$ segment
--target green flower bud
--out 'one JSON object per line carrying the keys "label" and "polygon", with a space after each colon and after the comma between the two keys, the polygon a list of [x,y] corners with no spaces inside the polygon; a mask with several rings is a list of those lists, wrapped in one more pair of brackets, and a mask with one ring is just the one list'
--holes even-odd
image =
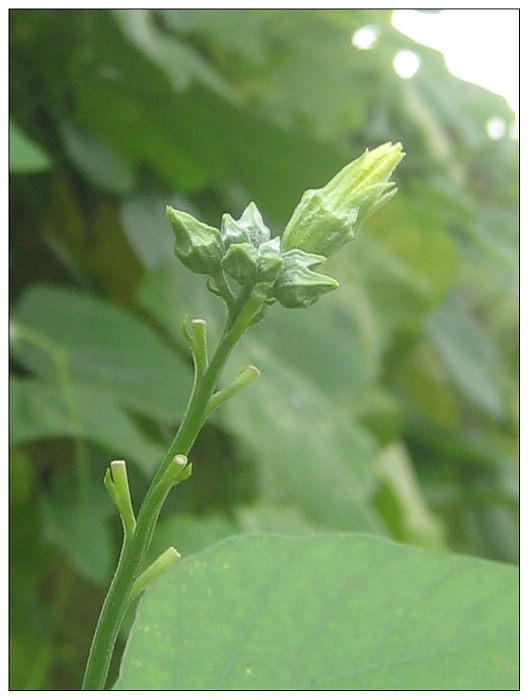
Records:
{"label": "green flower bud", "polygon": [[259,282],[274,283],[284,265],[280,250],[280,239],[277,237],[269,241],[265,242],[259,246],[258,269],[258,278]]}
{"label": "green flower bud", "polygon": [[322,294],[331,291],[339,286],[337,281],[332,278],[314,271],[313,268],[327,260],[324,256],[307,253],[301,250],[293,249],[283,254],[284,267],[278,277],[271,294],[286,308],[305,308],[316,302]]}
{"label": "green flower bud", "polygon": [[257,248],[263,243],[270,240],[271,232],[264,223],[261,215],[255,203],[251,202],[243,212],[239,220],[235,221],[230,214],[223,214],[220,232],[222,240],[227,250],[230,244],[248,242]]}
{"label": "green flower bud", "polygon": [[257,248],[247,242],[231,244],[221,262],[223,270],[243,286],[253,286],[258,283],[264,283],[273,284],[283,266],[283,259],[280,252],[280,240],[278,237],[270,241],[266,241]]}
{"label": "green flower bud", "polygon": [[232,243],[222,260],[222,269],[243,286],[248,286],[256,283],[258,275],[258,250],[251,244],[247,242],[240,243]]}
{"label": "green flower bud", "polygon": [[224,252],[219,230],[199,221],[189,214],[167,206],[166,212],[176,237],[175,248],[175,253],[184,266],[194,272],[215,277],[221,271],[221,262]]}
{"label": "green flower bud", "polygon": [[387,143],[371,151],[367,150],[362,156],[347,165],[323,188],[308,190],[304,193],[285,229],[282,239],[282,251],[297,249],[324,255],[328,257],[337,251],[348,241],[354,238],[363,222],[396,193],[396,186],[388,179],[404,155],[401,144]]}

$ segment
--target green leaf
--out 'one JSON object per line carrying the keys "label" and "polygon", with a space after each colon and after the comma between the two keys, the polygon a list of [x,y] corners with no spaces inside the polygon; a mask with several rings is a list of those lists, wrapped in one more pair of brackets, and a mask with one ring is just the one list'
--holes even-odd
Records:
{"label": "green leaf", "polygon": [[495,375],[498,359],[493,341],[480,327],[476,319],[466,310],[458,299],[453,296],[439,309],[430,318],[427,325],[427,332],[435,348],[440,355],[453,381],[466,398],[496,418],[501,418],[504,411],[503,402],[496,386]]}
{"label": "green leaf", "polygon": [[[183,343],[182,328],[182,322],[185,317],[207,319],[207,330],[212,344],[214,338],[219,338],[223,330],[225,319],[225,306],[220,299],[208,291],[204,280],[195,275],[181,265],[168,262],[146,272],[138,288],[137,299],[139,306],[167,331],[177,343]],[[168,304],[168,300],[174,300],[174,307]],[[169,226],[170,235],[174,238]]]}
{"label": "green leaf", "polygon": [[60,436],[79,437],[97,443],[115,457],[124,458],[135,462],[150,476],[163,456],[163,448],[145,437],[130,417],[104,390],[73,382],[66,389],[56,384],[51,385],[37,380],[12,377],[10,381],[10,442],[11,446]]}
{"label": "green leaf", "polygon": [[[259,346],[264,346],[277,363],[303,375],[304,379],[314,384],[322,393],[335,399],[354,395],[367,385],[371,378],[370,359],[367,352],[361,347],[355,320],[352,316],[348,298],[338,289],[329,297],[323,299],[307,311],[284,309],[277,305],[268,312],[266,322],[253,329],[245,341],[251,343],[250,352],[255,354],[254,360],[257,365],[262,351]],[[244,350],[249,362],[248,350]]]}
{"label": "green leaf", "polygon": [[[383,349],[397,329],[418,326],[422,320],[424,313],[441,299],[453,283],[458,264],[457,250],[445,226],[425,205],[420,208],[415,202],[408,200],[403,192],[399,192],[389,205],[379,210],[375,216],[367,222],[354,246],[343,251],[349,256],[349,269],[344,273],[361,285],[361,290],[373,310],[377,334]],[[341,284],[343,277],[338,277]]]}
{"label": "green leaf", "polygon": [[[53,345],[66,355],[70,377],[106,391],[121,406],[158,420],[175,423],[185,409],[191,384],[191,371],[178,354],[164,342],[145,324],[117,307],[84,294],[63,289],[36,286],[25,292],[16,309],[16,321],[43,337],[49,345]],[[27,366],[48,379],[57,377],[56,362],[48,351],[21,339],[14,347],[17,358]]]}
{"label": "green leaf", "polygon": [[87,491],[79,500],[75,483],[70,477],[56,479],[50,491],[42,496],[42,535],[44,540],[54,544],[67,553],[76,569],[90,580],[103,584],[107,582],[113,562],[112,558],[114,551],[111,535],[106,522],[113,511],[113,507],[106,493],[94,479],[89,482]]}
{"label": "green leaf", "polygon": [[460,425],[461,417],[456,399],[456,395],[448,381],[447,372],[443,365],[442,361],[432,350],[431,345],[427,339],[423,339],[411,347],[393,371],[393,377],[398,388],[406,394],[413,404],[420,412],[422,416],[442,426],[453,427]]}
{"label": "green leaf", "polygon": [[262,376],[235,399],[225,405],[223,414],[233,432],[256,452],[264,493],[269,497],[298,504],[308,515],[326,525],[341,530],[361,529],[381,532],[385,531],[369,502],[374,484],[374,445],[367,434],[341,411],[305,377],[282,365],[263,347],[258,347],[259,352],[249,354],[259,367]]}
{"label": "green leaf", "polygon": [[292,535],[301,535],[314,534],[317,528],[296,509],[289,506],[274,505],[262,502],[239,507],[234,515],[239,533],[262,533]]}
{"label": "green leaf", "polygon": [[[175,268],[177,264],[174,256],[174,235],[168,222],[165,211],[168,202],[165,198],[145,195],[125,200],[122,205],[120,217],[124,232],[132,249],[145,268],[150,269],[171,261]],[[186,201],[176,203],[170,202],[180,209],[188,211],[192,210]]]}
{"label": "green leaf", "polygon": [[10,119],[9,126],[9,172],[16,173],[26,174],[30,173],[41,172],[50,168],[51,162],[50,157],[43,148],[27,136],[17,125],[14,121]]}
{"label": "green leaf", "polygon": [[239,63],[245,60],[259,63],[263,62],[266,52],[266,39],[263,34],[263,13],[245,10],[187,9],[165,9],[159,11],[167,23],[168,27],[179,33],[192,34],[200,34],[213,44],[221,47],[228,52],[230,57],[236,56]]}
{"label": "green leaf", "polygon": [[223,78],[212,62],[207,61],[186,42],[179,41],[174,35],[168,35],[159,30],[159,23],[151,10],[141,9],[132,10],[114,10],[113,14],[125,36],[151,60],[156,65],[163,69],[176,91],[184,89],[191,81],[199,81],[220,92],[233,97],[235,93],[229,82]]}
{"label": "green leaf", "polygon": [[116,690],[309,690],[505,690],[518,688],[518,570],[513,567],[445,553],[432,553],[367,536],[335,534],[297,538],[258,535],[230,539],[180,563],[151,586],[140,603],[122,663]]}
{"label": "green leaf", "polygon": [[104,140],[93,136],[69,123],[65,122],[60,129],[68,155],[74,164],[80,169],[96,188],[118,195],[122,195],[132,189],[135,183],[135,174],[133,169],[115,152],[106,144]]}

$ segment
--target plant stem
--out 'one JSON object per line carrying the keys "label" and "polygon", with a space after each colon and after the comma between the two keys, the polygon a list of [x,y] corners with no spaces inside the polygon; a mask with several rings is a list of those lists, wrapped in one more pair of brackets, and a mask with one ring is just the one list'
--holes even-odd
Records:
{"label": "plant stem", "polygon": [[196,376],[193,390],[186,413],[177,433],[151,483],[138,515],[136,527],[133,533],[125,532],[120,558],[101,611],[92,643],[82,686],[82,690],[104,690],[116,639],[130,600],[130,593],[142,567],[162,505],[175,482],[171,468],[175,455],[187,455],[208,415],[208,405],[223,368],[231,351],[244,332],[254,321],[255,315],[265,302],[258,293],[249,294],[245,291],[235,303],[236,313],[232,309],[228,316],[224,332],[214,355],[200,377]]}

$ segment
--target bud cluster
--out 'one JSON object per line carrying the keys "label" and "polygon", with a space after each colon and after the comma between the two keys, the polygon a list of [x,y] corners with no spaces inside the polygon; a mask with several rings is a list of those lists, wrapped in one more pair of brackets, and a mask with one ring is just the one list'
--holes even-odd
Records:
{"label": "bud cluster", "polygon": [[189,214],[167,206],[167,214],[175,234],[175,253],[182,263],[192,271],[213,278],[222,297],[228,289],[225,274],[245,289],[253,290],[257,285],[266,292],[267,302],[279,301],[286,308],[305,308],[316,302],[321,295],[336,288],[339,284],[333,279],[314,270],[356,235],[362,223],[396,192],[394,184],[388,181],[393,171],[404,155],[400,144],[387,143],[372,151],[367,150],[362,156],[346,166],[323,188],[305,192],[286,227],[282,237],[272,237],[270,229],[266,226],[256,205],[252,201],[246,208],[239,219],[235,220],[228,214],[223,215],[220,230],[202,223]]}
{"label": "bud cluster", "polygon": [[176,237],[175,252],[180,261],[193,272],[206,275],[215,280],[226,274],[244,288],[252,289],[258,284],[267,290],[267,301],[277,300],[286,308],[302,308],[311,305],[324,293],[336,288],[339,284],[333,279],[317,272],[313,269],[327,260],[324,256],[307,253],[301,250],[282,251],[280,237],[272,238],[270,230],[264,223],[256,205],[251,201],[237,221],[225,213],[219,230],[202,223],[187,213],[167,207],[167,214]]}

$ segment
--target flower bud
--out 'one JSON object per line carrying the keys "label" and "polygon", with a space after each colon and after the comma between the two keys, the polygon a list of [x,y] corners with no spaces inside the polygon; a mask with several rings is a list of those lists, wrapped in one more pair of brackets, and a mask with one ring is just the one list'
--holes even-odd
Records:
{"label": "flower bud", "polygon": [[294,249],[283,253],[284,266],[271,293],[285,308],[305,308],[316,302],[321,295],[338,287],[337,281],[330,277],[315,272],[312,268],[326,261],[326,257],[308,253],[301,250]]}
{"label": "flower bud", "polygon": [[271,233],[269,228],[264,223],[262,217],[255,203],[251,202],[243,212],[240,218],[236,222],[229,213],[223,214],[220,232],[221,238],[227,250],[232,243],[241,243],[246,242],[251,244],[257,248],[263,243],[270,240]]}
{"label": "flower bud", "polygon": [[185,267],[194,272],[214,277],[221,271],[221,261],[224,251],[219,231],[212,227],[199,221],[189,214],[167,206],[166,212],[176,237],[175,248],[175,253]]}
{"label": "flower bud", "polygon": [[257,248],[250,243],[246,242],[230,244],[226,253],[221,262],[223,270],[243,286],[253,286],[258,283],[264,283],[273,284],[283,266],[283,261],[280,251],[280,241],[278,237],[272,240],[264,242]]}
{"label": "flower bud", "polygon": [[363,222],[396,193],[396,186],[388,179],[404,155],[401,144],[387,143],[371,151],[367,150],[362,156],[347,165],[322,188],[309,190],[304,193],[285,229],[282,239],[282,251],[298,249],[328,257],[337,251],[348,241],[354,238]]}
{"label": "flower bud", "polygon": [[248,286],[256,283],[258,274],[258,250],[251,244],[246,241],[241,243],[232,243],[229,247],[227,252],[222,259],[222,269],[243,286]]}
{"label": "flower bud", "polygon": [[259,282],[274,283],[284,265],[280,250],[280,239],[277,237],[269,241],[262,243],[259,247],[258,270],[258,276]]}

